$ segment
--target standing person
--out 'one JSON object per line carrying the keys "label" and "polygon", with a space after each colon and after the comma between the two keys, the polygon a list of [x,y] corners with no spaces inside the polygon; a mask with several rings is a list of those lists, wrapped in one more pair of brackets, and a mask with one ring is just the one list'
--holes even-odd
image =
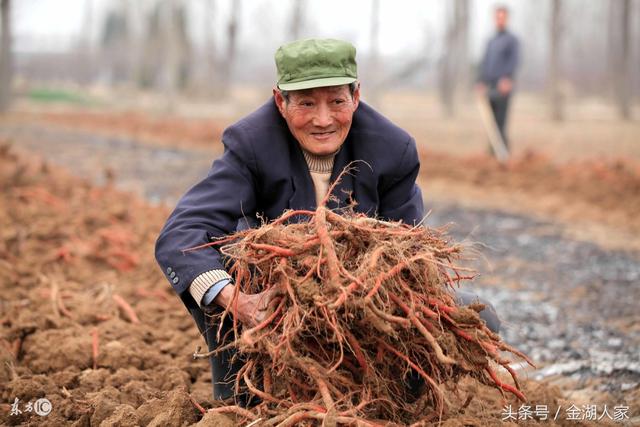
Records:
{"label": "standing person", "polygon": [[508,9],[502,5],[495,8],[495,19],[496,33],[488,42],[480,68],[477,89],[488,98],[496,123],[507,149],[510,150],[506,130],[507,114],[510,100],[514,87],[514,75],[519,62],[519,41],[507,28],[509,13]]}
{"label": "standing person", "polygon": [[[345,175],[332,194],[337,198],[326,203],[331,210],[349,205],[351,198],[357,202],[354,209],[369,216],[417,225],[423,218],[424,208],[421,193],[416,181],[420,166],[415,139],[361,100],[355,57],[355,49],[350,43],[331,39],[310,39],[292,42],[279,48],[275,56],[278,79],[271,98],[257,110],[225,130],[222,136],[225,151],[221,158],[215,161],[209,174],[184,195],[167,221],[156,243],[156,258],[163,272],[192,315],[211,351],[222,345],[217,336],[219,325],[207,325],[205,313],[220,313],[234,296],[235,286],[219,251],[213,247],[187,252],[182,252],[265,220],[274,220],[288,210],[314,210],[345,166],[354,161],[363,161],[372,167],[362,167],[358,173]],[[243,363],[230,349],[210,356],[214,399],[234,398],[241,405],[247,404],[245,395],[235,395],[234,378]],[[258,294],[239,293],[233,314],[243,325],[251,327],[263,320],[273,293],[266,291]],[[500,323],[492,307],[488,304],[481,314],[490,328],[497,332]],[[220,329],[220,341],[232,330],[232,321],[226,316]],[[478,298],[468,292],[457,292],[458,300],[466,305]]]}

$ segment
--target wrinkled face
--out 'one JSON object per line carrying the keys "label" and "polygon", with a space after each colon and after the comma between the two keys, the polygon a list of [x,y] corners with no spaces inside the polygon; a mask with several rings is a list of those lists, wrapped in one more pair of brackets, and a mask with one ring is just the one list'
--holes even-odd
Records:
{"label": "wrinkled face", "polygon": [[289,98],[287,102],[278,89],[274,89],[274,96],[277,107],[284,118],[291,132],[303,149],[315,155],[322,156],[336,153],[346,139],[350,129],[354,113],[359,105],[359,86],[351,96],[348,85],[342,85],[302,90],[289,92]]}
{"label": "wrinkled face", "polygon": [[502,31],[506,29],[508,19],[508,15],[506,11],[507,10],[504,10],[500,9],[496,11],[495,19],[496,23],[496,28],[500,31]]}

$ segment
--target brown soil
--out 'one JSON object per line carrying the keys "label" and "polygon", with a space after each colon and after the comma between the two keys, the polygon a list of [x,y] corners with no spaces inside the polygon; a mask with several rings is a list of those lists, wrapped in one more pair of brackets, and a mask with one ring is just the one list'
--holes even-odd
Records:
{"label": "brown soil", "polygon": [[[206,408],[212,407],[210,374],[207,361],[192,361],[191,353],[202,341],[192,320],[158,270],[152,256],[154,240],[167,214],[167,210],[151,207],[131,196],[107,187],[98,188],[42,163],[19,157],[5,147],[0,151],[0,286],[2,294],[0,309],[0,423],[7,425],[47,423],[51,425],[193,425],[232,425],[232,420],[210,413],[203,418],[192,402],[192,398]],[[498,391],[470,384],[467,391],[475,396],[465,411],[454,412],[445,425],[488,425],[499,423],[504,402]],[[535,382],[525,382],[524,388],[532,402],[543,402],[551,407],[562,401],[560,391]],[[53,409],[46,419],[32,413],[10,415],[11,403],[19,399],[19,409],[41,397],[50,399]],[[138,323],[118,304],[116,294],[130,304],[139,319]],[[98,338],[98,355],[94,357],[92,347],[95,334]],[[568,421],[565,425],[581,425]]]}
{"label": "brown soil", "polygon": [[219,143],[224,127],[219,121],[210,119],[192,119],[181,117],[160,115],[156,116],[135,111],[112,112],[64,111],[50,111],[38,113],[30,113],[24,112],[11,114],[11,120],[20,121],[32,121],[45,122],[66,128],[86,130],[90,132],[129,137],[135,139],[167,146],[192,147],[210,147],[214,144]]}
{"label": "brown soil", "polygon": [[[193,321],[159,272],[152,257],[152,244],[167,213],[164,209],[151,208],[127,194],[119,193],[111,188],[97,188],[41,163],[26,161],[3,147],[0,153],[0,283],[2,294],[0,310],[0,394],[2,402],[0,425],[47,422],[52,425],[185,425],[196,423],[201,416],[190,400],[190,396],[206,405],[211,403],[210,373],[206,362],[192,362],[189,352],[202,343]],[[10,414],[10,404],[19,399],[19,409],[41,397],[50,399],[53,409],[46,419],[32,413]],[[130,303],[140,321],[135,324],[115,301],[115,294]],[[98,339],[98,356],[92,356],[92,332],[95,328]]]}
{"label": "brown soil", "polygon": [[633,237],[640,235],[640,218],[637,214],[640,209],[640,163],[624,159],[612,160],[576,160],[562,164],[556,164],[549,158],[539,153],[527,152],[502,165],[489,156],[458,156],[422,151],[421,180],[426,200],[450,200],[478,206],[499,208],[505,210],[548,217],[573,226],[573,230],[587,231],[591,238],[604,245],[640,249],[640,239]]}

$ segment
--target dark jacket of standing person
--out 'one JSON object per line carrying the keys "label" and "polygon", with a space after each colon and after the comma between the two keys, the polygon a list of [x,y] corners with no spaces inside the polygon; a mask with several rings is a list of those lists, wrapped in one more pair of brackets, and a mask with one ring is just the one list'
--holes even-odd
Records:
{"label": "dark jacket of standing person", "polygon": [[519,62],[519,44],[517,39],[512,33],[505,29],[496,33],[489,41],[481,64],[479,80],[483,83],[490,87],[495,87],[501,78],[505,78],[513,79],[517,67]]}
{"label": "dark jacket of standing person", "polygon": [[478,87],[488,98],[493,115],[506,149],[509,150],[509,139],[506,131],[507,117],[511,97],[514,87],[514,77],[520,58],[520,50],[517,38],[507,30],[508,10],[502,6],[495,9],[496,34],[489,41],[480,67],[478,79]]}

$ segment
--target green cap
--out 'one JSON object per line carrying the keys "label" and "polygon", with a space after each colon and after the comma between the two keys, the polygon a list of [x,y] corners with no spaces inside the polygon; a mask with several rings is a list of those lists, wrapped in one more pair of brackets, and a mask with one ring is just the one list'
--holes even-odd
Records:
{"label": "green cap", "polygon": [[334,39],[304,39],[285,44],[276,51],[275,58],[278,80],[277,85],[279,89],[288,91],[330,86],[349,84],[357,80],[357,67],[355,59],[356,49],[351,43]]}

